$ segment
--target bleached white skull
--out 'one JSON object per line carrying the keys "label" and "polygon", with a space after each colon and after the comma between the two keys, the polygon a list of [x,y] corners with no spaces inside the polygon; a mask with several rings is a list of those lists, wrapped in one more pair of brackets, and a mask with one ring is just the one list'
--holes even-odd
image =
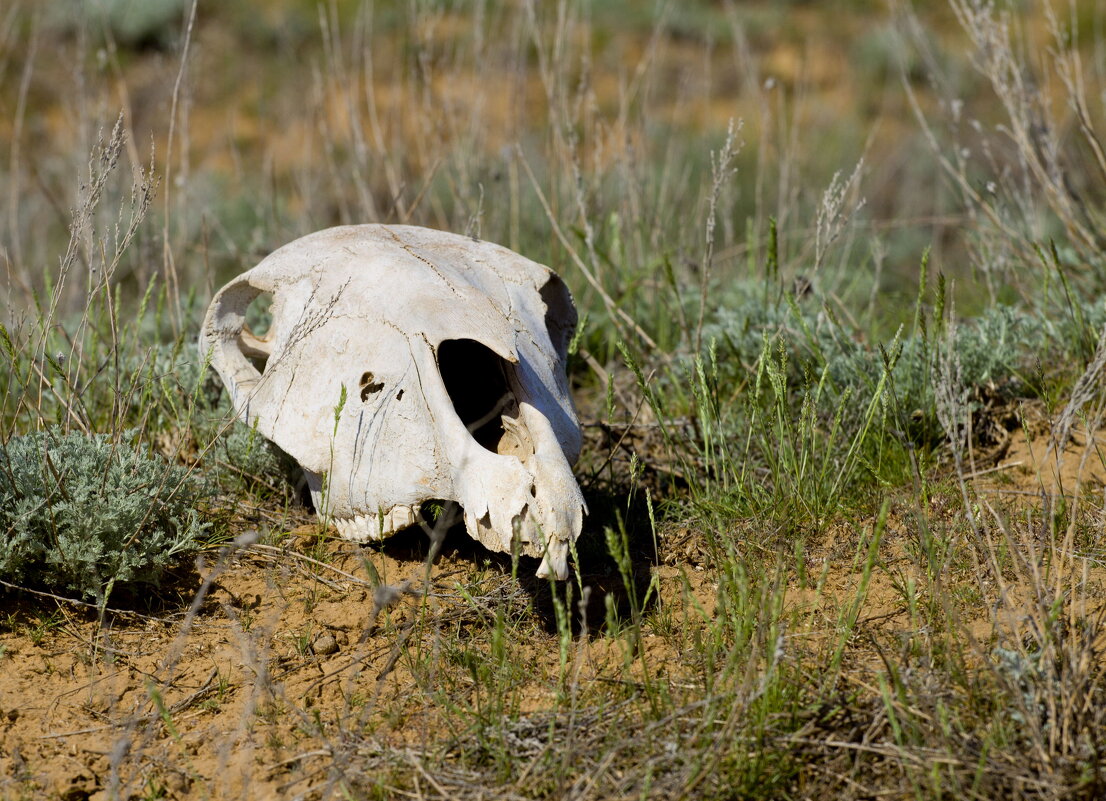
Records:
{"label": "bleached white skull", "polygon": [[[456,501],[463,509],[467,532],[492,550],[510,552],[516,538],[521,553],[543,558],[537,574],[566,578],[568,546],[580,533],[585,505],[571,468],[580,452],[581,437],[564,370],[567,350],[577,316],[567,287],[551,270],[500,246],[453,234],[410,226],[361,225],[328,229],[289,243],[225,286],[213,299],[201,329],[200,346],[228,388],[237,416],[290,454],[305,471],[316,508],[347,540],[377,540],[420,521],[419,507],[428,500]],[[260,293],[271,293],[272,322],[263,337],[245,327],[246,308]]]}

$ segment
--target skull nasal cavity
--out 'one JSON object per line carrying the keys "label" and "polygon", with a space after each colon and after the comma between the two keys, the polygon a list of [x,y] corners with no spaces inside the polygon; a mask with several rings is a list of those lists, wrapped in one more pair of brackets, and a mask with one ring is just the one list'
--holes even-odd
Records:
{"label": "skull nasal cavity", "polygon": [[438,348],[438,367],[448,394],[459,417],[479,444],[491,452],[498,452],[500,444],[506,433],[502,421],[503,414],[516,414],[516,406],[506,378],[510,364],[481,343],[472,340],[461,339],[443,341]]}

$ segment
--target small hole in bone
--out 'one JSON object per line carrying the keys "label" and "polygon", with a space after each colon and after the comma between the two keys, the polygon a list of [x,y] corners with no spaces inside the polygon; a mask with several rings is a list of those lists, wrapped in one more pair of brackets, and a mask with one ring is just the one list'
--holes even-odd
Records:
{"label": "small hole in bone", "polygon": [[397,401],[402,399],[404,393],[404,389],[400,389],[397,393],[395,398]]}
{"label": "small hole in bone", "polygon": [[362,401],[366,401],[369,395],[379,392],[385,385],[381,382],[374,382],[374,374],[371,372],[364,372],[359,382],[360,390],[360,396]]}
{"label": "small hole in bone", "polygon": [[438,367],[448,394],[459,417],[479,444],[493,453],[504,453],[501,444],[508,444],[502,420],[503,415],[515,415],[517,408],[513,394],[510,390],[507,378],[511,365],[481,343],[463,339],[442,341],[438,349]]}

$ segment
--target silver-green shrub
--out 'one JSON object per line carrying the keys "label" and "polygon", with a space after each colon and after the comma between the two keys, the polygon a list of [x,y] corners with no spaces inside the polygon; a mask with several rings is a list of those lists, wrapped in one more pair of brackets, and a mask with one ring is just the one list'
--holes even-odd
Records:
{"label": "silver-green shrub", "polygon": [[183,469],[103,435],[64,434],[57,428],[15,437],[0,447],[0,577],[11,583],[22,583],[80,595],[101,604],[119,584],[155,583],[174,562],[199,546],[208,526],[195,506],[204,491],[203,483]]}
{"label": "silver-green shrub", "polygon": [[[890,377],[897,404],[906,420],[904,432],[917,441],[930,442],[943,436],[936,422],[933,398],[934,369],[940,349],[952,349],[958,356],[965,385],[974,388],[991,384],[1008,386],[1012,391],[1027,391],[1022,377],[1034,370],[1034,361],[1051,360],[1059,363],[1078,358],[1079,324],[1095,333],[1104,323],[1103,304],[1091,299],[1069,315],[1050,314],[1042,309],[993,305],[975,319],[961,321],[948,333],[905,331],[883,345],[894,361]],[[885,369],[884,355],[865,330],[858,330],[826,315],[825,308],[808,300],[790,305],[778,299],[767,302],[754,284],[732,293],[734,300],[716,311],[704,331],[704,342],[714,342],[723,383],[740,384],[743,376],[751,373],[762,352],[764,337],[771,339],[774,349],[786,354],[791,381],[801,395],[803,387],[815,386],[825,370],[830,391],[821,394],[831,407],[825,413],[832,418],[834,401],[848,391],[855,399],[869,396]],[[847,413],[842,422],[847,429],[853,422]]]}

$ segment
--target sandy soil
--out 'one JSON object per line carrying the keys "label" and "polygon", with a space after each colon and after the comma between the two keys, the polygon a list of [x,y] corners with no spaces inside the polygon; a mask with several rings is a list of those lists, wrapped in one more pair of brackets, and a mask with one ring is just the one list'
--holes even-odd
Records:
{"label": "sandy soil", "polygon": [[[326,756],[326,741],[339,730],[371,728],[392,747],[441,737],[443,721],[433,691],[413,678],[426,672],[425,660],[441,660],[448,641],[495,618],[496,605],[517,617],[526,636],[511,645],[524,651],[532,670],[519,697],[534,710],[554,705],[558,659],[555,633],[549,630],[548,589],[535,579],[512,580],[509,565],[477,563],[492,556],[451,533],[425,596],[418,590],[426,573],[422,533],[403,535],[380,550],[318,537],[314,525],[289,532],[279,547],[261,544],[230,556],[206,553],[196,571],[171,587],[163,609],[154,613],[109,613],[101,630],[92,610],[12,591],[3,601],[8,621],[0,626],[0,797],[80,799],[142,797],[284,798],[310,784],[311,762]],[[694,569],[686,582],[678,569],[662,568],[661,585],[668,597],[691,593],[708,616],[713,609],[712,589]],[[609,660],[624,661],[617,640],[596,641],[580,663],[590,674],[603,674]],[[657,641],[647,648],[656,664],[679,659]],[[596,600],[614,578],[596,576]],[[370,559],[382,582],[375,591],[365,559]],[[603,604],[592,601],[592,612],[601,622]]]}

